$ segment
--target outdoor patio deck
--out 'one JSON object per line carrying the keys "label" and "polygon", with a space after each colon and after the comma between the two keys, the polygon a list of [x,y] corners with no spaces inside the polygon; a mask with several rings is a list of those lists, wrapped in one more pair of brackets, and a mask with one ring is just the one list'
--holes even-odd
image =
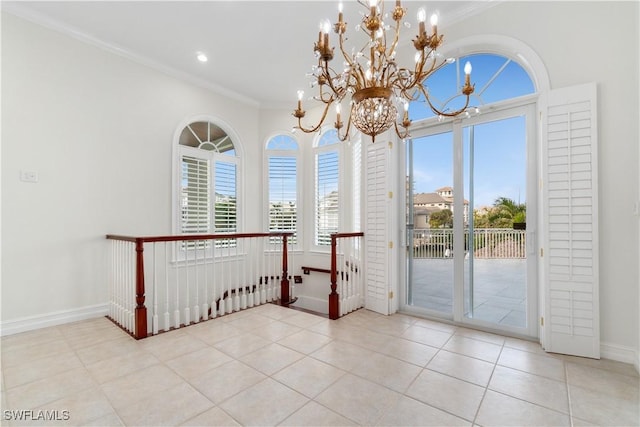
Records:
{"label": "outdoor patio deck", "polygon": [[[474,318],[504,325],[526,327],[526,259],[474,259]],[[414,306],[446,313],[453,313],[453,258],[437,258],[435,259],[414,259],[412,298]],[[465,260],[465,290],[468,289],[468,260]]]}

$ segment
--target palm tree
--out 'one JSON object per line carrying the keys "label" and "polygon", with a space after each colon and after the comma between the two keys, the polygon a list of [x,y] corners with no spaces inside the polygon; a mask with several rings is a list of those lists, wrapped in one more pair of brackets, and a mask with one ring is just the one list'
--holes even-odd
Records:
{"label": "palm tree", "polygon": [[494,205],[495,210],[494,211],[495,219],[505,219],[513,223],[525,222],[526,218],[526,204],[524,203],[520,204],[515,202],[511,199],[506,197],[500,197],[495,200]]}

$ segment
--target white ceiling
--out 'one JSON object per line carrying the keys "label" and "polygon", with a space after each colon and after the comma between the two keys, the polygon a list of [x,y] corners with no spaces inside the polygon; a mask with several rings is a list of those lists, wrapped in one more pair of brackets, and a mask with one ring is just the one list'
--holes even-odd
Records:
{"label": "white ceiling", "polygon": [[[2,9],[32,21],[63,32],[113,51],[176,76],[250,102],[265,108],[295,108],[296,90],[308,88],[308,79],[305,75],[314,63],[313,44],[317,39],[319,21],[326,19],[336,22],[338,1],[300,1],[80,1],[2,2]],[[405,20],[412,24],[411,29],[403,28],[401,44],[409,47],[409,41],[417,33],[415,13],[419,7],[425,7],[429,15],[436,10],[440,16],[440,28],[445,34],[447,26],[496,3],[490,0],[478,1],[403,1],[403,5],[409,9]],[[348,29],[347,34],[353,34],[355,25],[362,21],[359,12],[366,10],[356,1],[345,0],[344,11]],[[206,63],[199,63],[195,57],[198,51],[206,53],[210,60]],[[336,54],[336,67],[342,67],[342,63]],[[393,2],[387,0],[387,10],[393,6]]]}

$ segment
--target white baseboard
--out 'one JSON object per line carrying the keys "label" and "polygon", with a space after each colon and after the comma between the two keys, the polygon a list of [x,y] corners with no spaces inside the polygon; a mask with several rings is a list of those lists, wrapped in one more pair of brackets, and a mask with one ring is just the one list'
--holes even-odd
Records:
{"label": "white baseboard", "polygon": [[93,318],[105,316],[108,314],[108,304],[105,303],[73,309],[14,319],[0,322],[0,336],[6,336],[37,329]]}
{"label": "white baseboard", "polygon": [[293,306],[302,308],[325,314],[328,314],[328,303],[326,299],[322,299],[305,296],[297,296],[298,300],[293,304]]}
{"label": "white baseboard", "polygon": [[638,371],[638,351],[634,348],[622,346],[614,344],[601,342],[600,349],[601,357],[604,358],[634,365]]}

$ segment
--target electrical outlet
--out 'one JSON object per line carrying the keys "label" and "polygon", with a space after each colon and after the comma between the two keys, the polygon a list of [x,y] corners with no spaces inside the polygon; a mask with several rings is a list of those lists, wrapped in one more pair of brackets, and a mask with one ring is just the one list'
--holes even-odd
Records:
{"label": "electrical outlet", "polygon": [[38,174],[36,171],[29,171],[23,170],[25,171],[20,171],[20,180],[24,182],[26,182],[37,183],[39,179]]}

